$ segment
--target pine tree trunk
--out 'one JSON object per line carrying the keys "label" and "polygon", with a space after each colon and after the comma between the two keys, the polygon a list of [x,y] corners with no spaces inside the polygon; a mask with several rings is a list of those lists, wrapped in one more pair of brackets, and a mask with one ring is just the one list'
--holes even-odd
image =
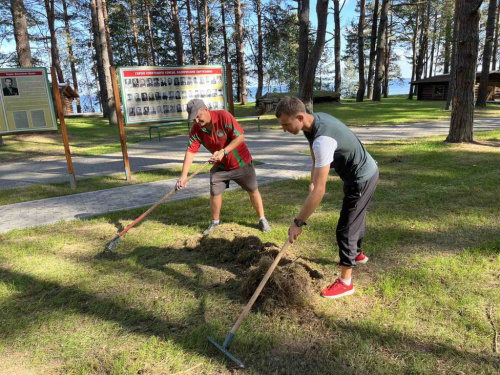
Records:
{"label": "pine tree trunk", "polygon": [[[147,22],[147,17],[146,20],[143,19],[142,26],[142,33],[145,41],[149,39],[147,27],[146,28]],[[151,64],[151,60],[150,49],[146,47],[144,49],[146,56],[146,63],[149,67]],[[145,6],[144,2],[140,2],[141,10],[141,14],[143,18],[147,14],[146,13]]]}
{"label": "pine tree trunk", "polygon": [[421,32],[420,39],[420,45],[419,52],[417,60],[416,77],[417,80],[421,79],[424,71],[425,56],[426,56],[428,48],[428,34],[430,15],[430,6],[431,2],[429,0],[427,3],[427,11],[423,15]]}
{"label": "pine tree trunk", "polygon": [[103,66],[102,48],[101,43],[99,31],[99,27],[97,13],[97,7],[96,0],[91,0],[90,2],[91,14],[92,30],[94,41],[95,57],[96,67],[99,84],[98,95],[100,104],[102,108],[103,117],[108,118],[109,116],[110,110],[108,106],[108,92],[106,88],[106,81],[105,72]]}
{"label": "pine tree trunk", "polygon": [[246,86],[246,72],[245,68],[244,47],[242,20],[242,16],[241,5],[240,0],[235,0],[235,24],[237,32],[237,43],[238,65],[238,77],[240,84],[241,105],[246,105],[248,102]]}
{"label": "pine tree trunk", "polygon": [[[386,50],[385,71],[385,78],[383,84],[383,98],[387,98],[389,94],[389,81],[390,63],[392,43],[392,35],[393,19],[393,15],[391,11],[391,21],[389,27],[388,26],[389,29],[386,36],[386,44],[387,52]],[[391,3],[392,5],[392,0]]]}
{"label": "pine tree trunk", "polygon": [[148,37],[150,45],[151,50],[151,54],[153,65],[156,66],[156,57],[154,41],[151,25],[150,6],[150,0],[145,0],[145,5],[147,22],[148,32]]}
{"label": "pine tree trunk", "polygon": [[225,64],[229,63],[228,55],[227,36],[226,32],[225,13],[225,7],[224,0],[221,0],[221,6],[222,24],[222,28],[224,47],[224,58]]}
{"label": "pine tree trunk", "polygon": [[183,43],[182,32],[180,26],[178,13],[177,0],[170,0],[171,6],[173,24],[176,53],[176,62],[179,67],[185,64],[185,57]]}
{"label": "pine tree trunk", "polygon": [[366,0],[360,0],[360,13],[358,27],[358,67],[359,87],[357,93],[356,102],[362,102],[363,100],[366,87],[364,67],[365,62],[364,53],[364,30],[365,16]]}
{"label": "pine tree trunk", "polygon": [[334,40],[335,65],[335,75],[334,88],[335,92],[341,92],[341,67],[340,63],[341,53],[341,39],[340,16],[340,9],[339,0],[333,0],[334,4],[334,21],[335,25]]}
{"label": "pine tree trunk", "polygon": [[497,13],[495,25],[495,33],[493,50],[492,63],[492,71],[495,71],[496,69],[498,53],[499,34],[500,24],[500,0],[497,5]]}
{"label": "pine tree trunk", "polygon": [[[198,58],[197,56],[195,43],[194,32],[192,21],[192,17],[190,3],[191,0],[186,0],[186,4],[188,21],[189,30],[191,46],[191,51],[193,58],[193,63],[198,66]],[[223,13],[222,16],[224,17]]]}
{"label": "pine tree trunk", "polygon": [[12,14],[14,34],[16,45],[16,49],[18,57],[19,65],[21,67],[32,67],[32,58],[30,46],[29,41],[29,36],[26,19],[26,11],[24,3],[24,0],[11,0],[11,7],[10,9]]}
{"label": "pine tree trunk", "polygon": [[[315,43],[310,53],[307,57],[307,62],[303,74],[303,83],[299,89],[299,97],[304,103],[308,111],[312,114],[313,108],[313,90],[317,67],[322,55],[324,49],[327,24],[328,8],[328,0],[317,0],[316,8],[317,18],[318,20]],[[299,51],[303,46],[299,45]],[[299,53],[299,59],[300,57],[300,51]]]}
{"label": "pine tree trunk", "polygon": [[450,65],[450,78],[446,104],[445,106],[445,110],[449,110],[452,103],[452,99],[455,87],[456,62],[456,56],[457,42],[459,26],[458,18],[459,14],[458,6],[459,5],[455,4],[452,40],[451,58]]}
{"label": "pine tree trunk", "polygon": [[[204,14],[205,20],[204,24],[205,28],[205,64],[209,64],[210,62],[210,56],[209,51],[210,53],[209,32],[209,23],[210,23],[209,19],[209,15],[208,4],[207,0],[203,0],[204,6]],[[241,38],[243,39],[243,35]]]}
{"label": "pine tree trunk", "polygon": [[198,33],[199,42],[200,56],[201,63],[202,65],[206,64],[205,58],[205,54],[203,46],[202,28],[201,25],[201,13],[199,4],[199,0],[195,0],[195,2],[197,13]]}
{"label": "pine tree trunk", "polygon": [[377,49],[377,56],[375,70],[375,76],[373,92],[373,101],[381,101],[381,86],[385,77],[385,68],[384,61],[386,49],[386,44],[387,23],[387,19],[389,7],[389,0],[382,0],[381,12],[380,21],[378,32]]}
{"label": "pine tree trunk", "polygon": [[449,73],[451,54],[452,24],[452,16],[449,16],[446,22],[445,34],[444,49],[444,60],[443,71],[444,75]]}
{"label": "pine tree trunk", "polygon": [[438,12],[436,8],[435,12],[432,41],[431,53],[431,57],[429,67],[429,77],[433,76],[432,75],[433,66],[434,62],[434,57],[436,46],[436,40],[438,17]]}
{"label": "pine tree trunk", "polygon": [[263,76],[264,78],[263,69],[263,46],[262,23],[262,17],[261,4],[261,0],[256,0],[257,24],[258,22],[258,48],[257,65],[258,85],[256,94],[256,98],[260,98],[262,96],[263,88]]}
{"label": "pine tree trunk", "polygon": [[[417,5],[417,13],[416,18],[415,27],[412,40],[412,75],[411,80],[412,82],[416,80],[416,60],[417,42],[417,38],[419,30],[420,18],[420,7],[421,6]],[[408,98],[409,100],[413,100],[414,91],[415,87],[414,85],[410,85],[410,88]]]}
{"label": "pine tree trunk", "polygon": [[299,72],[299,87],[303,87],[305,84],[305,70],[309,54],[309,22],[310,4],[310,0],[298,0],[298,8],[299,30],[299,64],[298,68]]}
{"label": "pine tree trunk", "polygon": [[476,104],[476,107],[486,107],[486,103],[488,96],[489,92],[488,88],[489,82],[490,66],[493,42],[495,27],[495,21],[497,6],[497,0],[489,0],[488,14],[486,30],[486,35],[483,53],[482,69],[481,74],[480,82]]}
{"label": "pine tree trunk", "polygon": [[368,80],[368,87],[367,98],[371,100],[373,97],[373,85],[374,67],[377,53],[376,49],[377,33],[378,13],[379,7],[379,0],[375,0],[372,21],[371,40],[369,61]]}
{"label": "pine tree trunk", "polygon": [[135,12],[135,0],[130,0],[130,4],[131,18],[133,34],[134,39],[134,43],[136,54],[137,64],[141,66],[141,61],[139,49],[138,30],[136,17]]}
{"label": "pine tree trunk", "polygon": [[[67,9],[67,5],[66,0],[62,0],[63,8],[63,13],[65,24],[65,29],[67,42],[68,54],[69,57],[72,76],[73,83],[73,87],[74,91],[78,94],[78,84],[76,68],[75,64],[75,60],[73,52],[71,36],[69,22],[69,17]],[[80,99],[79,97],[76,99],[77,113],[81,113],[81,108]]]}
{"label": "pine tree trunk", "polygon": [[57,76],[60,83],[64,83],[65,82],[60,62],[58,46],[57,37],[55,27],[55,17],[54,0],[44,0],[48,22],[51,40],[51,54],[52,66],[54,66],[56,70]]}
{"label": "pine tree trunk", "polygon": [[112,47],[110,35],[109,23],[108,18],[108,13],[106,0],[102,0],[103,12],[104,21],[106,37],[108,53],[110,64],[112,67],[114,63]]}
{"label": "pine tree trunk", "polygon": [[453,102],[449,134],[446,140],[449,142],[473,142],[474,102],[474,89],[476,78],[476,70],[479,40],[479,26],[480,14],[479,9],[483,0],[456,0],[456,7],[459,8],[458,19],[459,24],[457,35],[457,41],[455,66],[455,87],[452,100]]}

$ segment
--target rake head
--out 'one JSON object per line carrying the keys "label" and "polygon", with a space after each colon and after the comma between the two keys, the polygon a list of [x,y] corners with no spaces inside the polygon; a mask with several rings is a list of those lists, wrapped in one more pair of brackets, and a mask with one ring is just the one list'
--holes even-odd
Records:
{"label": "rake head", "polygon": [[120,236],[117,235],[116,237],[111,240],[109,244],[105,247],[105,251],[111,252],[112,253],[116,252],[116,247],[120,239]]}
{"label": "rake head", "polygon": [[230,340],[232,339],[233,335],[231,332],[229,335],[222,346],[218,344],[215,340],[209,337],[208,336],[208,340],[224,354],[234,362],[241,368],[245,368],[245,364],[243,363],[232,355],[227,351],[227,347],[229,343]]}

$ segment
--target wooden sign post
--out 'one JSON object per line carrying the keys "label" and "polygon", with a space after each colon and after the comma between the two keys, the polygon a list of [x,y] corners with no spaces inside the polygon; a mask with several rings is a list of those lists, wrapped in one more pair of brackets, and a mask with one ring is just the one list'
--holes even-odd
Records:
{"label": "wooden sign post", "polygon": [[228,109],[230,113],[234,116],[234,106],[233,89],[232,72],[232,68],[230,63],[229,63],[227,64],[226,65],[226,81],[227,87],[228,105]]}
{"label": "wooden sign post", "polygon": [[60,94],[55,68],[53,66],[51,69],[52,85],[53,92],[57,110],[64,146],[70,183],[71,188],[76,189],[76,179],[73,167],[71,154],[70,151],[69,143],[62,104]]}
{"label": "wooden sign post", "polygon": [[110,72],[113,86],[113,90],[115,101],[115,105],[118,125],[119,129],[121,145],[123,158],[126,177],[126,181],[131,181],[131,174],[129,161],[127,149],[126,140],[124,129],[124,121],[121,110],[121,104],[119,91],[117,79],[116,69],[114,66],[110,66]]}

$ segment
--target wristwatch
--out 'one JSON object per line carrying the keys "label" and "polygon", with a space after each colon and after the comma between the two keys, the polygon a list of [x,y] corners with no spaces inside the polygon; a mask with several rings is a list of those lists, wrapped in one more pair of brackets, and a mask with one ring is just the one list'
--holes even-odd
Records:
{"label": "wristwatch", "polygon": [[227,157],[228,153],[225,149],[222,149],[224,154],[224,157]]}
{"label": "wristwatch", "polygon": [[306,225],[308,224],[304,221],[300,219],[295,218],[294,221],[294,222],[297,227],[301,227]]}

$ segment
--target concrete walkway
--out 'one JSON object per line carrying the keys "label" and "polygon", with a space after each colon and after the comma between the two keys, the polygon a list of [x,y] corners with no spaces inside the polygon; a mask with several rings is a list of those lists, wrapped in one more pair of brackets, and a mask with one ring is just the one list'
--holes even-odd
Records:
{"label": "concrete walkway", "polygon": [[[174,188],[175,179],[136,185],[9,205],[0,206],[0,233],[16,229],[93,216],[109,212],[152,205]],[[268,130],[261,132],[247,132],[245,138],[254,159],[266,163],[256,167],[260,184],[281,180],[307,176],[310,171],[310,156],[299,153],[308,149],[308,144],[302,135],[296,136],[276,130]],[[158,139],[129,146],[129,154],[132,173],[142,170],[163,168],[182,165],[187,139],[187,135]],[[0,166],[0,194],[2,189],[27,186],[35,184],[68,181],[65,159],[53,161],[30,163],[16,163]],[[449,129],[449,121],[440,122],[382,127],[356,127],[352,129],[363,142],[391,140],[432,135],[447,134]],[[91,157],[73,158],[77,179],[106,175],[123,172],[123,164],[120,153]],[[200,175],[193,179],[187,188],[174,194],[169,200],[177,200],[209,194],[209,175]],[[475,131],[500,129],[500,118],[480,118],[475,120]],[[209,153],[201,149],[194,161],[201,164],[208,159]]]}

